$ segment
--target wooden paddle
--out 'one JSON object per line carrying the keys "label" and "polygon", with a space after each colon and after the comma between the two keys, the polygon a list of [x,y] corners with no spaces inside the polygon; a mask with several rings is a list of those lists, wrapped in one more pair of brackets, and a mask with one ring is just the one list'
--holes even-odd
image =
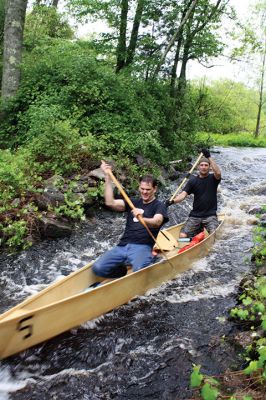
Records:
{"label": "wooden paddle", "polygon": [[190,170],[187,174],[186,176],[176,190],[172,196],[171,195],[170,202],[176,197],[176,196],[178,192],[187,180],[188,180],[195,168],[198,164],[200,160],[203,156],[203,153],[200,153],[200,154]]}

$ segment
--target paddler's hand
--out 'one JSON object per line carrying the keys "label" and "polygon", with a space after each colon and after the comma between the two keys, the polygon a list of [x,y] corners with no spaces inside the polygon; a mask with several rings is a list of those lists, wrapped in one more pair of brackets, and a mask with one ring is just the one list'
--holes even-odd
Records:
{"label": "paddler's hand", "polygon": [[206,156],[207,159],[211,157],[210,151],[207,149],[203,148],[201,151],[205,158]]}
{"label": "paddler's hand", "polygon": [[172,205],[174,204],[174,200],[171,200],[169,199],[165,201],[165,205],[167,208]]}
{"label": "paddler's hand", "polygon": [[133,208],[132,211],[132,213],[134,216],[133,220],[134,222],[138,222],[139,221],[138,216],[142,215],[144,212],[144,210],[142,209],[137,208]]}
{"label": "paddler's hand", "polygon": [[101,160],[101,164],[100,168],[101,168],[105,175],[105,176],[109,176],[109,172],[113,170],[112,169],[111,165],[107,163],[103,160]]}

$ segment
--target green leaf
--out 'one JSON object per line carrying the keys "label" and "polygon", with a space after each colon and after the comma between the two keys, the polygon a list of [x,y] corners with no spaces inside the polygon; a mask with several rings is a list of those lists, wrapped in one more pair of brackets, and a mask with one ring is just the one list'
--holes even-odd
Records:
{"label": "green leaf", "polygon": [[261,324],[261,325],[265,332],[266,330],[266,319],[263,319],[262,323]]}
{"label": "green leaf", "polygon": [[253,300],[252,301],[251,297],[248,296],[247,298],[243,299],[243,304],[246,305],[250,305],[251,304]]}
{"label": "green leaf", "polygon": [[259,359],[258,362],[260,367],[262,367],[264,363],[266,360],[266,346],[259,346],[258,351],[259,355]]}
{"label": "green leaf", "polygon": [[217,388],[214,388],[212,387],[207,383],[202,387],[201,394],[204,400],[216,400],[219,394],[219,392]]}
{"label": "green leaf", "polygon": [[266,286],[265,285],[261,287],[260,286],[259,291],[262,297],[266,298]]}
{"label": "green leaf", "polygon": [[246,368],[245,368],[243,372],[248,375],[254,372],[255,371],[257,371],[259,366],[258,365],[258,361],[252,361],[248,364],[250,365]]}
{"label": "green leaf", "polygon": [[203,379],[203,375],[199,373],[201,366],[199,365],[194,365],[193,368],[193,372],[191,373],[190,380],[190,387],[192,388],[199,387],[201,384]]}

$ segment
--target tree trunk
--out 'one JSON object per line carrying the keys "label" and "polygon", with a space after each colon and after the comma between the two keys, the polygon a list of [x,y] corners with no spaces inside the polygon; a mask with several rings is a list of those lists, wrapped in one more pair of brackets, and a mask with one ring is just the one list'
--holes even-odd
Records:
{"label": "tree trunk", "polygon": [[262,64],[261,74],[260,83],[259,98],[258,111],[257,116],[256,127],[254,133],[254,137],[257,138],[258,138],[260,131],[261,114],[263,103],[263,98],[264,78],[265,74],[266,54],[266,39],[265,37],[264,46],[264,50]]}
{"label": "tree trunk", "polygon": [[58,7],[59,0],[52,0],[52,7],[53,7],[57,9]]}
{"label": "tree trunk", "polygon": [[128,4],[128,0],[121,0],[121,8],[120,27],[119,38],[118,42],[117,51],[117,58],[116,73],[117,73],[125,66],[126,58],[126,40],[127,22],[128,8],[129,8]]}
{"label": "tree trunk", "polygon": [[133,61],[135,53],[137,43],[138,35],[139,28],[143,11],[145,0],[138,0],[137,7],[134,19],[131,35],[130,41],[127,52],[126,66],[129,66]]}
{"label": "tree trunk", "polygon": [[168,53],[172,47],[176,40],[179,34],[186,22],[190,16],[190,15],[194,9],[198,0],[192,0],[188,9],[178,28],[171,39],[168,45],[167,46],[165,51],[161,57],[157,66],[154,72],[153,77],[155,79],[157,77],[162,65],[163,65],[164,62]]}
{"label": "tree trunk", "polygon": [[183,39],[182,34],[183,31],[181,29],[180,34],[177,44],[174,61],[171,72],[170,91],[170,93],[171,97],[175,97],[175,91],[177,75],[177,68],[179,60],[181,47]]}
{"label": "tree trunk", "polygon": [[27,4],[27,0],[7,0],[6,5],[6,11],[4,31],[4,44],[3,63],[2,86],[2,100],[4,101],[14,96],[18,89],[20,82],[20,67],[22,56],[23,36],[25,17]]}
{"label": "tree trunk", "polygon": [[179,77],[178,84],[178,96],[182,95],[184,92],[186,85],[186,68],[189,57],[189,53],[190,43],[187,42],[184,47],[184,50],[182,59],[182,63]]}

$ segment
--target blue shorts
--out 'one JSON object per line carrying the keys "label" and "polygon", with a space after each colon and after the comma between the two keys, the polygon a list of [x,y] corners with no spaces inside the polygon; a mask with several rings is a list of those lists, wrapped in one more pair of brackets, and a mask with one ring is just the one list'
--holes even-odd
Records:
{"label": "blue shorts", "polygon": [[131,266],[134,272],[146,267],[154,262],[156,258],[152,254],[152,248],[150,245],[142,244],[135,244],[131,243],[124,246],[116,246],[105,253],[97,259],[94,263],[92,267],[93,272],[98,276],[102,277],[111,278],[117,278],[123,276],[127,273],[127,265]]}

